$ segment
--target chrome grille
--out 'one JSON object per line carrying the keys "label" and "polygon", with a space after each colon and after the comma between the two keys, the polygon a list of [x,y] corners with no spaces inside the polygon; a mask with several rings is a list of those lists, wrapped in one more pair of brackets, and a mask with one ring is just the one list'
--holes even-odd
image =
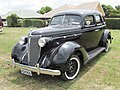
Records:
{"label": "chrome grille", "polygon": [[28,52],[29,52],[28,55],[28,59],[29,63],[31,66],[35,66],[37,63],[39,59],[41,50],[40,46],[38,45],[38,41],[40,37],[29,37],[29,44],[28,49],[29,47]]}

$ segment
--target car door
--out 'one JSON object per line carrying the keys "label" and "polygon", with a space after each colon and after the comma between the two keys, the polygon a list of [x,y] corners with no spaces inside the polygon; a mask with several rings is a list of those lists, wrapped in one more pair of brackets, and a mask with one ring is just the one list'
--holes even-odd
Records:
{"label": "car door", "polygon": [[93,49],[98,46],[101,34],[100,28],[97,28],[96,24],[96,20],[94,15],[87,15],[84,20],[83,25],[82,34],[80,38],[80,44],[88,51],[92,49]]}

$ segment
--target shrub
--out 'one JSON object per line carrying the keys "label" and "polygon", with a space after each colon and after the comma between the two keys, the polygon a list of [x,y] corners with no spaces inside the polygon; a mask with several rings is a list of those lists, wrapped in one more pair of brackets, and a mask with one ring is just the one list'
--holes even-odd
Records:
{"label": "shrub", "polygon": [[120,29],[120,18],[106,18],[106,24],[108,29]]}
{"label": "shrub", "polygon": [[15,14],[11,14],[11,15],[7,17],[7,25],[10,27],[14,27],[18,26],[18,21],[17,21],[19,17]]}
{"label": "shrub", "polygon": [[43,27],[44,25],[44,21],[43,20],[39,20],[36,19],[32,20],[33,27]]}
{"label": "shrub", "polygon": [[18,25],[16,26],[21,27],[23,26],[23,20],[22,19],[18,19]]}
{"label": "shrub", "polygon": [[24,19],[23,22],[23,26],[26,27],[43,27],[44,25],[44,21],[43,20],[35,19]]}
{"label": "shrub", "polygon": [[7,20],[7,25],[8,27],[12,26],[12,20],[10,16],[8,16],[6,20]]}
{"label": "shrub", "polygon": [[24,27],[28,27],[32,26],[32,21],[29,19],[24,19],[23,21],[23,25]]}

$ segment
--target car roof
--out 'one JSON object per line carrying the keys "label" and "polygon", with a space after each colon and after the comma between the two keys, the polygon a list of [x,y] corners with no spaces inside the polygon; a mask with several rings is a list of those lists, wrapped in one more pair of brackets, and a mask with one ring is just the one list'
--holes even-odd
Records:
{"label": "car roof", "polygon": [[99,12],[94,10],[66,10],[68,11],[63,11],[56,14],[54,16],[62,15],[69,14],[73,14],[82,16],[91,15],[89,14],[94,15],[94,14],[103,15]]}

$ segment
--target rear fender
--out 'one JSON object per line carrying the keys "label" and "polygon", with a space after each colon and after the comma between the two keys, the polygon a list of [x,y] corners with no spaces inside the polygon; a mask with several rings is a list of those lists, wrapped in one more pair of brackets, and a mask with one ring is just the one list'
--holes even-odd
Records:
{"label": "rear fender", "polygon": [[111,40],[110,41],[111,44],[112,42],[111,32],[109,30],[105,30],[103,35],[103,39],[102,39],[104,44],[105,42],[106,44],[107,39]]}

